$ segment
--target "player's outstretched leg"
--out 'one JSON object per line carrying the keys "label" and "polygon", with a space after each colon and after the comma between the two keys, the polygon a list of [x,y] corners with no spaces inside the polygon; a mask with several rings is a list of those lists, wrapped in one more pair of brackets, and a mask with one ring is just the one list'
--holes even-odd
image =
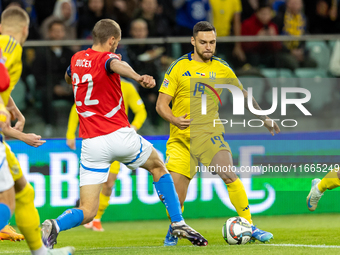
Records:
{"label": "player's outstretched leg", "polygon": [[312,185],[311,190],[306,200],[307,206],[310,211],[314,211],[317,207],[319,201],[321,197],[326,190],[331,190],[340,186],[340,174],[339,169],[333,169],[321,180],[316,178],[312,181]]}
{"label": "player's outstretched leg", "polygon": [[188,239],[192,244],[199,246],[206,246],[209,242],[199,233],[186,224],[183,218],[180,204],[171,175],[167,171],[164,164],[157,154],[156,150],[153,147],[150,157],[142,167],[146,169],[153,175],[154,183],[158,195],[168,211],[170,216],[171,220],[172,235],[182,238]]}
{"label": "player's outstretched leg", "polygon": [[67,210],[56,219],[51,219],[45,220],[42,226],[42,238],[45,245],[49,248],[53,248],[56,243],[57,245],[57,237],[60,231],[64,231],[92,221],[98,210],[99,200],[99,194],[102,188],[102,184],[94,184],[92,185],[87,185],[81,186],[80,191],[80,207]]}
{"label": "player's outstretched leg", "polygon": [[314,211],[317,207],[318,203],[320,199],[323,194],[318,188],[318,184],[322,181],[320,179],[316,178],[312,180],[312,182],[311,189],[306,201],[308,209],[311,211]]}
{"label": "player's outstretched leg", "polygon": [[[4,181],[5,179],[5,172],[3,172],[8,170],[6,168],[2,173],[2,177],[0,174],[0,180],[3,187],[0,187],[0,230],[5,230],[6,227],[8,227],[8,223],[14,211],[15,205],[15,198],[14,200],[15,195],[14,188],[13,186],[5,189]],[[8,186],[12,185],[14,180],[10,180],[11,176],[8,171],[6,174],[8,178],[11,182]],[[0,240],[9,240],[11,239],[6,239],[7,235],[3,234],[4,235],[0,235]]]}
{"label": "player's outstretched leg", "polygon": [[[170,172],[174,183],[177,195],[178,195],[181,206],[181,210],[183,214],[184,211],[184,201],[185,201],[190,180],[188,177],[173,171],[171,172]],[[172,230],[171,224],[170,224],[169,228],[166,234],[164,241],[164,246],[173,246],[177,245],[178,239],[178,238],[170,233],[174,232]],[[167,215],[171,223],[171,221],[171,219],[168,211],[166,210]]]}
{"label": "player's outstretched leg", "polygon": [[[231,202],[235,208],[239,216],[245,218],[252,226],[252,241],[257,240],[262,242],[266,242],[273,238],[273,234],[269,232],[261,230],[255,226],[253,224],[251,217],[247,195],[243,184],[234,172],[217,171],[217,173],[222,179],[226,184],[229,196]],[[216,153],[211,162],[211,166],[232,166],[232,158],[230,152],[226,150],[223,150]],[[218,169],[217,167],[214,169]]]}
{"label": "player's outstretched leg", "polygon": [[10,225],[6,225],[0,232],[0,240],[6,240],[13,241],[13,242],[25,240],[24,236],[21,234],[16,232],[14,228],[13,229]]}

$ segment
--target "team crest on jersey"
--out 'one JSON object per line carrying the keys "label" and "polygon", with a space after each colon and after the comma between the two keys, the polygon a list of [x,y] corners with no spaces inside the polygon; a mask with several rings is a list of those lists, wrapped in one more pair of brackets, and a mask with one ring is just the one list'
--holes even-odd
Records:
{"label": "team crest on jersey", "polygon": [[20,174],[19,173],[19,166],[15,165],[14,164],[11,168],[12,171],[14,175]]}
{"label": "team crest on jersey", "polygon": [[169,84],[169,80],[168,79],[164,79],[163,84],[162,85],[166,88],[167,88]]}
{"label": "team crest on jersey", "polygon": [[206,76],[205,73],[196,72],[196,74],[201,76],[204,77]]}
{"label": "team crest on jersey", "polygon": [[216,72],[209,72],[209,79],[214,81],[216,78]]}
{"label": "team crest on jersey", "polygon": [[113,54],[109,54],[107,55],[111,58],[113,58],[120,59],[116,56],[118,55]]}

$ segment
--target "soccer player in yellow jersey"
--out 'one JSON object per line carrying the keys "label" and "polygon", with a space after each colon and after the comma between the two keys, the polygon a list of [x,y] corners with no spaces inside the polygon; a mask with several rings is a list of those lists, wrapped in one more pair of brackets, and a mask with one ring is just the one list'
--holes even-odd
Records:
{"label": "soccer player in yellow jersey", "polygon": [[331,190],[335,188],[340,187],[340,176],[339,165],[337,168],[333,169],[328,173],[326,174],[324,178],[320,180],[321,179],[315,178],[312,182],[312,187],[306,201],[308,209],[311,211],[315,211],[317,207],[319,201],[323,194],[326,190]]}
{"label": "soccer player in yellow jersey", "polygon": [[[21,56],[22,54],[22,45],[26,40],[28,35],[29,17],[27,13],[22,9],[18,7],[8,7],[1,15],[1,24],[0,47],[3,51],[3,56],[5,60],[5,67],[7,68],[10,78],[10,85],[6,90],[0,93],[2,100],[13,117],[18,120],[13,128],[8,127],[1,130],[6,135],[16,138],[36,147],[41,145],[46,141],[40,140],[41,137],[34,134],[26,134],[22,133],[25,121],[25,119],[10,96],[11,92],[21,76],[22,68]],[[32,186],[26,180],[23,174],[18,161],[8,145],[3,141],[5,148],[7,162],[14,181],[15,199],[15,217],[16,223],[21,232],[24,236],[31,251],[32,255],[61,254],[74,254],[74,248],[67,247],[53,251],[46,249],[41,240],[40,223],[39,215],[34,205],[34,191]],[[0,238],[8,240],[20,240],[23,238],[14,232],[8,225],[0,231]]]}
{"label": "soccer player in yellow jersey", "polygon": [[[199,161],[206,166],[227,166],[233,166],[231,151],[228,144],[224,139],[224,125],[212,128],[213,119],[219,119],[218,108],[210,99],[207,104],[209,111],[206,119],[200,119],[201,109],[201,93],[197,97],[199,101],[192,102],[193,94],[197,93],[197,89],[201,91],[208,87],[209,79],[203,77],[213,73],[213,79],[225,79],[226,84],[234,85],[236,89],[241,90],[247,103],[248,94],[226,62],[214,56],[216,45],[216,29],[208,22],[199,22],[194,27],[191,42],[195,51],[185,55],[174,62],[167,71],[161,87],[156,107],[157,112],[170,123],[170,137],[167,143],[167,157],[166,166],[172,176],[183,211],[183,206],[186,196],[189,183],[196,173],[195,167]],[[247,196],[243,184],[233,171],[216,171],[223,180],[227,186],[230,199],[236,210],[238,215],[248,220],[252,225],[253,230],[252,237],[262,242],[268,241],[273,238],[272,234],[259,229],[253,225]],[[272,134],[280,132],[279,126],[267,116],[256,116],[263,121],[264,125]],[[165,246],[177,245],[177,238],[171,235],[171,225],[164,242]],[[199,78],[204,86],[199,89],[190,85],[192,78]],[[254,98],[252,98],[254,108],[260,110],[260,108]],[[199,124],[207,120],[211,121],[209,126]],[[222,89],[216,89],[216,93],[221,94]],[[193,111],[199,107],[199,114]],[[172,109],[168,106],[172,101]]]}
{"label": "soccer player in yellow jersey", "polygon": [[[144,104],[133,84],[121,78],[121,86],[125,108],[125,110],[127,115],[130,108],[135,115],[131,125],[136,131],[141,128],[146,119],[147,115]],[[117,160],[111,164],[108,178],[107,182],[103,184],[102,190],[100,194],[99,208],[97,214],[91,222],[84,225],[84,227],[91,229],[95,231],[104,231],[101,224],[101,218],[109,204],[110,197],[112,193],[112,189],[117,178],[120,168],[120,164]],[[71,149],[75,150],[75,133],[78,125],[79,119],[76,108],[74,103],[69,116],[68,128],[66,136],[67,144]]]}

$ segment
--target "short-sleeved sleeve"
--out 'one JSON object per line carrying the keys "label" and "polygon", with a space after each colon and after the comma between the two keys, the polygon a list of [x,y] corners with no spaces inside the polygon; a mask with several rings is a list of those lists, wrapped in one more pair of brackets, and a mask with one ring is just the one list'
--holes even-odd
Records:
{"label": "short-sleeved sleeve", "polygon": [[239,79],[237,77],[234,72],[231,68],[227,67],[227,77],[229,77],[233,79],[232,84],[236,86],[241,90],[243,90],[243,86]]}
{"label": "short-sleeved sleeve", "polygon": [[1,96],[3,100],[5,105],[7,105],[11,92],[20,79],[22,71],[22,63],[21,59],[22,53],[22,48],[21,46],[13,37],[9,36],[2,36],[0,42],[0,47],[2,48],[3,52],[3,57],[6,59],[5,66],[7,68],[10,78],[10,85],[6,90],[1,93]]}
{"label": "short-sleeved sleeve", "polygon": [[110,73],[112,73],[110,74],[114,73],[110,68],[110,64],[113,60],[118,59],[116,60],[120,60],[119,56],[115,54],[111,53],[113,54],[107,54],[105,62],[105,70]]}
{"label": "short-sleeved sleeve", "polygon": [[159,92],[169,95],[173,97],[176,93],[176,91],[178,87],[178,81],[177,76],[178,64],[176,64],[176,61],[172,63],[165,74],[164,79],[161,86],[159,90]]}
{"label": "short-sleeved sleeve", "polygon": [[71,77],[72,73],[71,75],[72,72],[71,71],[71,64],[67,69],[66,71],[68,76]]}

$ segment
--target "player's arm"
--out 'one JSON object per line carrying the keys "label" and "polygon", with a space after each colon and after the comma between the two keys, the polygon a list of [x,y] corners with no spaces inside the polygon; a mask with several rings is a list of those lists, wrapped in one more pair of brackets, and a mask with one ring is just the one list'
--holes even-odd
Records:
{"label": "player's arm", "polygon": [[108,64],[111,71],[120,75],[124,77],[132,79],[139,83],[142,86],[146,88],[152,88],[156,85],[155,81],[152,76],[146,75],[141,75],[137,74],[127,62],[119,60],[115,58],[111,58],[107,63]]}
{"label": "player's arm", "polygon": [[76,137],[75,135],[76,131],[79,121],[79,117],[76,110],[76,105],[74,104],[71,109],[69,116],[68,125],[66,136],[66,143],[69,148],[73,150],[77,149],[76,148],[75,143]]}
{"label": "player's arm", "polygon": [[[2,50],[0,47],[0,78],[1,76],[0,83],[0,92],[4,92],[5,91],[9,88],[10,84],[10,79],[9,74],[4,64],[5,64],[5,60],[2,55]],[[7,109],[6,108],[2,98],[1,93],[0,94],[0,129],[2,129],[6,127],[6,126],[10,126],[10,115]]]}
{"label": "player's arm", "polygon": [[7,108],[11,115],[14,120],[16,119],[17,121],[14,127],[13,128],[20,131],[23,131],[25,123],[25,118],[18,108],[17,107],[14,101],[10,95],[9,100],[7,106]]}
{"label": "player's arm", "polygon": [[6,126],[6,127],[2,129],[2,131],[5,135],[22,141],[29,145],[34,147],[38,147],[45,143],[46,142],[45,140],[41,140],[41,136],[31,133],[27,134],[13,128],[9,126]]}
{"label": "player's arm", "polygon": [[175,117],[173,114],[171,109],[169,105],[172,100],[173,97],[164,93],[160,92],[157,101],[156,106],[156,110],[159,115],[165,120],[176,126],[180,129],[183,130],[189,127],[190,123],[191,123],[192,119],[184,119],[188,116],[187,112],[185,115],[179,117]]}
{"label": "player's arm", "polygon": [[131,126],[135,128],[136,131],[141,128],[145,121],[147,117],[147,113],[145,107],[145,106],[136,89],[135,89],[132,84],[130,89],[129,87],[129,92],[126,103],[131,109],[134,114],[134,118],[131,124]]}
{"label": "player's arm", "polygon": [[[0,94],[0,131],[5,128],[10,126],[10,115],[4,104],[3,100]],[[2,83],[1,81],[0,83]]]}
{"label": "player's arm", "polygon": [[[271,119],[267,116],[263,115],[258,115],[254,114],[255,116],[264,122],[264,126],[268,129],[270,133],[274,136],[274,130],[276,134],[280,132],[280,129],[275,121]],[[248,94],[247,90],[243,89],[242,91],[244,96],[245,107],[248,111],[249,110],[248,105]],[[252,97],[252,101],[253,107],[257,110],[262,110],[256,101],[254,97]]]}

